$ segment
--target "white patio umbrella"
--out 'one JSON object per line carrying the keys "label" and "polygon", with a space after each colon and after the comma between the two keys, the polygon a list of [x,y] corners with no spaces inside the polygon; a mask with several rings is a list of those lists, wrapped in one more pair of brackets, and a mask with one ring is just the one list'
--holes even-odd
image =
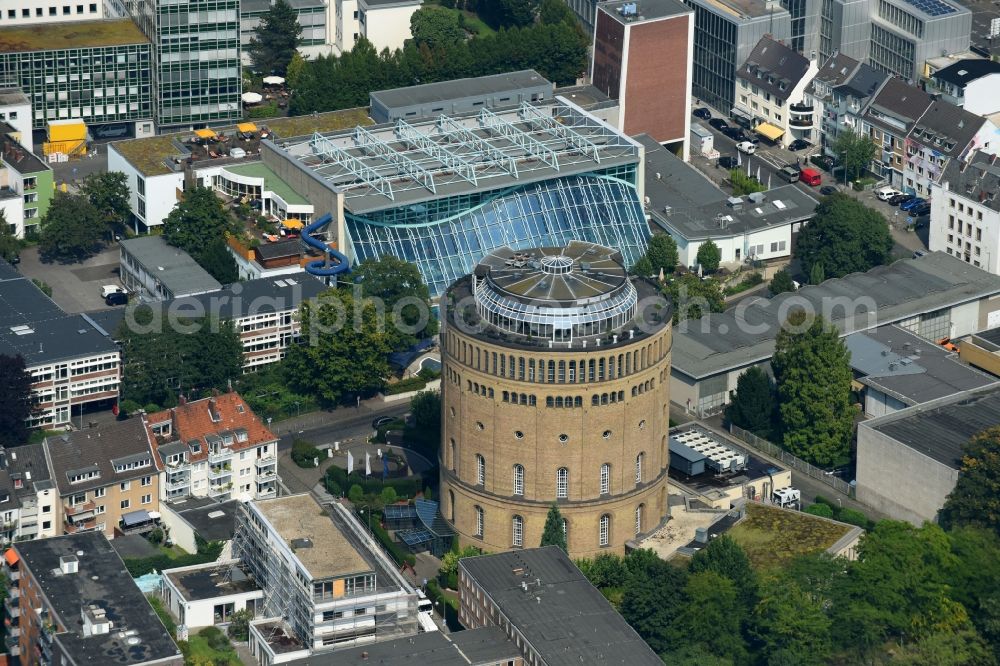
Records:
{"label": "white patio umbrella", "polygon": [[258,93],[254,92],[247,92],[242,94],[241,98],[244,103],[249,104],[253,104],[260,103],[263,99],[262,95]]}
{"label": "white patio umbrella", "polygon": [[285,78],[279,76],[271,75],[263,78],[263,83],[267,85],[280,85],[285,83]]}

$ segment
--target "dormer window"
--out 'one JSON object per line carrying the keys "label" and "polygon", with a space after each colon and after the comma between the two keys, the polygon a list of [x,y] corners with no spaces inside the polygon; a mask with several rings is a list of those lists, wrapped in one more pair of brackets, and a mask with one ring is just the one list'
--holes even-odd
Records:
{"label": "dormer window", "polygon": [[170,436],[172,432],[172,421],[166,421],[154,424],[150,426],[153,433],[157,436]]}
{"label": "dormer window", "polygon": [[17,489],[22,489],[23,487],[23,480],[19,478],[13,480],[14,482],[14,488]]}

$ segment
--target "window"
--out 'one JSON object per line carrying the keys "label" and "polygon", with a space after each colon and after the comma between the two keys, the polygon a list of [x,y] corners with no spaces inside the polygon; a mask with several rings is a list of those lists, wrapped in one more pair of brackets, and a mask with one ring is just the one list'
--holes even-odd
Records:
{"label": "window", "polygon": [[105,505],[101,504],[103,505],[97,505],[95,509],[95,514],[99,515],[105,513],[106,509]]}
{"label": "window", "polygon": [[121,501],[120,506],[121,509],[128,509],[130,506],[130,501],[129,499],[125,499]]}
{"label": "window", "polygon": [[609,546],[610,518],[608,514],[603,514],[599,520],[599,546]]}
{"label": "window", "polygon": [[147,494],[142,496],[141,501],[142,504],[150,504],[151,502],[151,494]]}
{"label": "window", "polygon": [[519,547],[523,546],[523,518],[518,515],[514,515],[512,522],[512,545],[515,547]]}
{"label": "window", "polygon": [[518,463],[513,466],[513,495],[524,496],[524,467]]}
{"label": "window", "polygon": [[644,506],[645,505],[641,504],[636,507],[635,514],[635,534],[640,534],[642,530],[642,522]]}
{"label": "window", "polygon": [[474,507],[476,523],[475,528],[475,536],[482,538],[484,534],[484,513],[482,508],[478,505]]}
{"label": "window", "polygon": [[42,529],[45,530],[51,529],[51,521],[43,521],[42,525]]}
{"label": "window", "polygon": [[608,494],[610,491],[610,464],[606,463],[601,465],[600,472],[600,494]]}
{"label": "window", "polygon": [[122,491],[126,491],[130,490],[130,481],[128,481],[120,483],[120,490]]}
{"label": "window", "polygon": [[635,462],[635,480],[637,485],[642,483],[642,478],[644,453],[640,452],[637,456]]}
{"label": "window", "polygon": [[481,454],[476,454],[477,476],[477,485],[485,485],[486,468],[486,464],[485,459]]}
{"label": "window", "polygon": [[146,486],[150,486],[151,484],[151,476],[145,476],[141,478],[141,486],[145,487]]}
{"label": "window", "polygon": [[556,478],[556,494],[557,498],[568,498],[568,469],[564,467],[557,469]]}

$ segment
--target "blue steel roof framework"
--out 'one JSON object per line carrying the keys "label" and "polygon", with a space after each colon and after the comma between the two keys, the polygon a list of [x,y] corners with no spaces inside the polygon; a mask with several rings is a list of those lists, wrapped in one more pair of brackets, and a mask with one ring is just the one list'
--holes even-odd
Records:
{"label": "blue steel roof framework", "polygon": [[637,143],[564,99],[536,106],[525,103],[517,109],[499,113],[484,109],[477,114],[412,121],[326,134],[314,133],[308,141],[284,147],[288,154],[349,199],[380,195],[393,202],[426,196],[427,191],[442,196],[486,189],[494,189],[526,182],[637,161],[640,148]]}

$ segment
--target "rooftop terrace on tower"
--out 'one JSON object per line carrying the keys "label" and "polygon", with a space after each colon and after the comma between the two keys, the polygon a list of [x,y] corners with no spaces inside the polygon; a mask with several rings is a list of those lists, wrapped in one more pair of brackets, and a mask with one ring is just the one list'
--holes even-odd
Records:
{"label": "rooftop terrace on tower", "polygon": [[629,275],[617,250],[588,242],[572,241],[564,247],[546,247],[519,251],[508,247],[499,248],[482,259],[471,275],[454,283],[440,303],[449,325],[497,344],[517,348],[565,350],[597,349],[631,344],[659,331],[671,321],[673,309],[670,302],[650,280]]}

